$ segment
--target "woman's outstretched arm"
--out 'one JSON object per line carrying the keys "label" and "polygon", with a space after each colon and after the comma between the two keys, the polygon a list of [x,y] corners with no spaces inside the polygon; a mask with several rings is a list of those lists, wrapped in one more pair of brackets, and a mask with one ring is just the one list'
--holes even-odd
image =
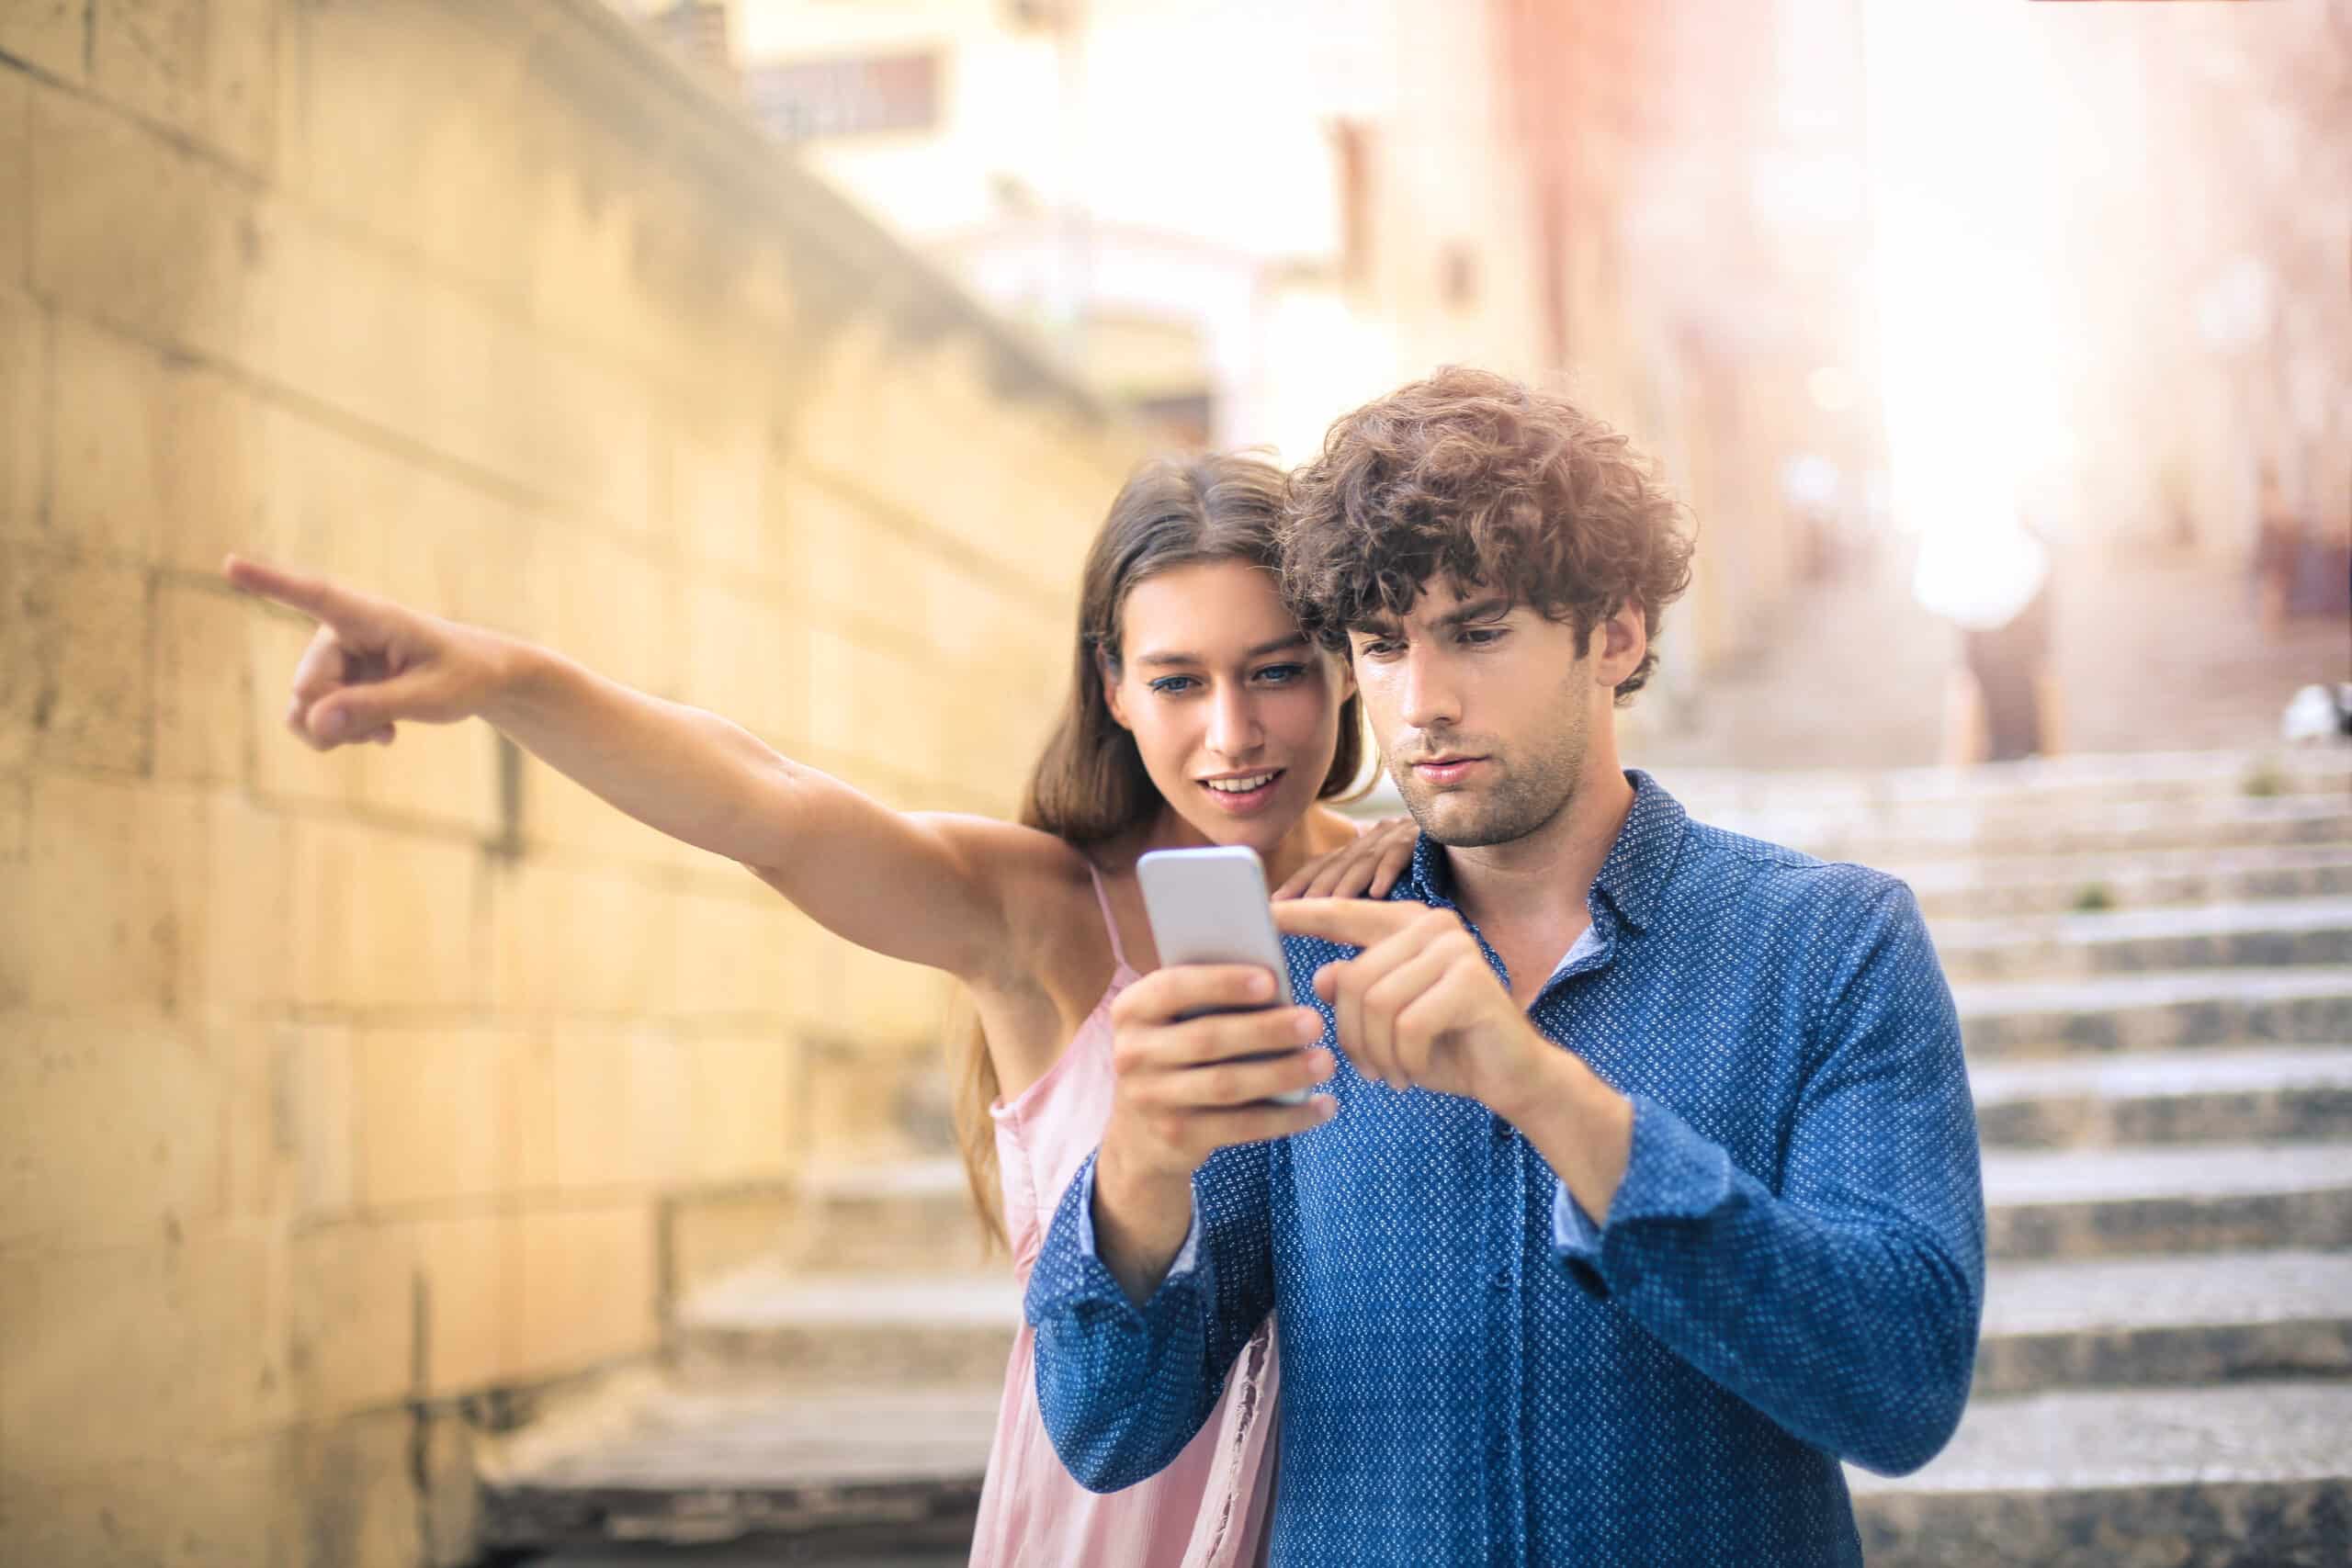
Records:
{"label": "woman's outstretched arm", "polygon": [[236,587],[310,615],[319,628],[295,671],[287,726],[314,749],[392,740],[400,722],[453,723],[478,716],[620,810],[669,836],[744,864],[835,934],[877,953],[972,978],[998,974],[1009,964],[1007,884],[1030,865],[1044,873],[1062,846],[1043,833],[978,818],[896,812],[827,774],[795,762],[723,716],[625,687],[538,645],[428,615],[324,581],[232,557],[223,570]]}

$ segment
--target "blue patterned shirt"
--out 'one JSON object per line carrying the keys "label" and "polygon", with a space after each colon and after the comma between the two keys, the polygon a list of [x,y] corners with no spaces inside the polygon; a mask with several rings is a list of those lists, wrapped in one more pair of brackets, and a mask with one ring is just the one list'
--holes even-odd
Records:
{"label": "blue patterned shirt", "polygon": [[[1273,1310],[1283,1369],[1273,1564],[1860,1564],[1861,1555],[1839,1460],[1893,1474],[1922,1466],[1951,1436],[1969,1392],[1982,1298],[1984,1228],[1974,1122],[1952,1000],[1912,895],[1900,881],[1699,825],[1646,774],[1629,773],[1637,797],[1589,897],[1593,940],[1553,976],[1529,1011],[1534,1023],[1634,1100],[1631,1162],[1603,1224],[1584,1214],[1528,1141],[1475,1100],[1424,1091],[1393,1092],[1339,1065],[1334,1121],[1285,1140],[1219,1151],[1194,1177],[1195,1231],[1179,1268],[1137,1308],[1092,1253],[1091,1161],[1063,1196],[1027,1292],[1041,1408],[1059,1453],[1082,1484],[1109,1491],[1149,1476],[1180,1451],[1211,1410],[1238,1349]],[[1445,853],[1424,836],[1393,897],[1453,908]],[[1295,937],[1288,945],[1296,999],[1313,1006],[1312,974],[1354,950]]]}

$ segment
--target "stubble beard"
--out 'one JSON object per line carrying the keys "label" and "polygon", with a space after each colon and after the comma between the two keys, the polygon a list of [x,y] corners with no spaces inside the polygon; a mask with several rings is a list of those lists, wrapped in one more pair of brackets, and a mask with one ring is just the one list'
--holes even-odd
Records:
{"label": "stubble beard", "polygon": [[[1440,788],[1425,785],[1412,774],[1409,765],[1389,764],[1389,773],[1415,822],[1431,840],[1448,848],[1478,848],[1511,842],[1538,832],[1568,807],[1577,790],[1589,748],[1584,709],[1571,704],[1548,745],[1521,761],[1499,746],[1464,749],[1482,750],[1497,776],[1478,788]],[[1451,749],[1452,741],[1442,745],[1416,745],[1416,751]]]}

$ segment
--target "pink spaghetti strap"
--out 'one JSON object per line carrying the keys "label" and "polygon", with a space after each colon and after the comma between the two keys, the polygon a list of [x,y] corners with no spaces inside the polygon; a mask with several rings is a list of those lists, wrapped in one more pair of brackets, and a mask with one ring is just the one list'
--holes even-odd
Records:
{"label": "pink spaghetti strap", "polygon": [[1116,920],[1113,914],[1105,888],[1098,869],[1090,859],[1087,865],[1115,963],[1119,967],[1129,967],[1120,938]]}

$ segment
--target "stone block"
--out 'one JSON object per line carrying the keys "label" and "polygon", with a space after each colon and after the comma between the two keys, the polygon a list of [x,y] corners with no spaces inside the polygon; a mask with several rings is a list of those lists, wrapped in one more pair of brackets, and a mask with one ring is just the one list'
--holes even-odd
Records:
{"label": "stone block", "polygon": [[86,557],[162,563],[197,573],[214,571],[228,552],[272,555],[279,543],[264,525],[272,509],[262,469],[263,416],[244,389],[209,369],[169,355],[116,330],[65,314],[54,322],[54,406],[46,536]]}
{"label": "stone block", "polygon": [[445,840],[305,818],[295,820],[289,832],[293,886],[288,901],[293,936],[285,976],[292,999],[304,1006],[414,1010],[471,1009],[487,990],[477,918],[481,855],[474,849]]}
{"label": "stone block", "polygon": [[67,81],[79,81],[86,74],[88,0],[19,0],[0,12],[0,55],[10,56]]}
{"label": "stone block", "polygon": [[245,344],[262,334],[284,282],[283,264],[301,259],[283,254],[275,218],[254,189],[214,163],[166,143],[158,134],[98,104],[36,85],[33,107],[32,276],[37,291],[63,309],[117,326],[152,344],[238,363]]}
{"label": "stone block", "polygon": [[24,1434],[19,1444],[0,1444],[0,1560],[13,1564],[69,1565],[108,1563],[169,1564],[173,1568],[274,1568],[314,1560],[302,1557],[288,1441],[277,1436],[159,1447],[134,1458],[51,1473],[38,1434]]}
{"label": "stone block", "polygon": [[146,118],[167,124],[233,162],[266,172],[275,145],[279,7],[270,0],[98,0],[91,6],[93,86],[101,96]]}
{"label": "stone block", "polygon": [[298,1222],[346,1214],[358,1204],[356,1055],[350,1030],[340,1026],[313,1025],[301,1027],[279,1026],[274,1030],[272,1102],[275,1113],[291,1127],[292,1145],[287,1209]]}
{"label": "stone block", "polygon": [[676,897],[677,952],[676,1011],[684,1018],[781,1019],[804,1014],[821,1016],[831,1004],[818,991],[823,954],[835,941],[776,894],[747,877],[741,893],[682,889]]}
{"label": "stone block", "polygon": [[254,739],[250,647],[254,609],[223,584],[188,585],[166,580],[155,592],[153,773],[157,778],[230,784],[241,780]]}
{"label": "stone block", "polygon": [[650,1188],[674,1183],[686,1173],[695,1125],[691,1062],[673,1035],[645,1024],[619,1029],[559,1024],[553,1032],[550,1068],[556,1183],[565,1189]]}
{"label": "stone block", "polygon": [[408,1411],[362,1413],[322,1427],[298,1429],[288,1436],[293,1458],[289,1504],[298,1517],[300,1564],[340,1568],[417,1568],[427,1560],[420,1499],[412,1461],[416,1426]]}
{"label": "stone block", "polygon": [[424,1218],[414,1224],[415,1255],[424,1293],[417,1364],[426,1397],[444,1398],[490,1388],[503,1379],[503,1324],[511,1306],[505,1240],[509,1217],[487,1213]]}
{"label": "stone block", "polygon": [[923,780],[943,775],[952,765],[941,738],[941,710],[955,695],[935,664],[891,646],[854,640],[812,624],[797,628],[807,684],[807,738],[815,747],[846,752],[902,774]]}
{"label": "stone block", "polygon": [[0,868],[10,895],[1,905],[32,913],[0,948],[0,1003],[51,1011],[164,1011],[176,1005],[191,937],[187,914],[199,896],[200,874],[191,847],[204,841],[201,803],[187,794],[82,777],[36,774],[31,784],[29,841],[21,864]]}
{"label": "stone block", "polygon": [[619,870],[528,860],[497,865],[491,891],[494,1005],[503,1012],[537,1016],[630,1015],[668,1010],[675,986],[673,896],[657,883]]}
{"label": "stone block", "polygon": [[[130,1460],[179,1445],[263,1435],[290,1416],[285,1247],[277,1238],[194,1228],[183,1238],[95,1251],[13,1258],[0,1266],[0,1433],[39,1450],[38,1466],[58,1470]],[[10,1452],[8,1469],[30,1455]]]}
{"label": "stone block", "polygon": [[379,233],[507,291],[517,291],[527,274],[532,231],[543,202],[532,179],[535,121],[517,118],[519,50],[498,38],[506,13],[472,7],[291,6],[281,23],[290,94],[277,170],[288,189],[346,221]]}
{"label": "stone block", "polygon": [[498,1190],[500,1036],[489,1028],[364,1028],[355,1031],[353,1076],[359,1202],[372,1212],[430,1201],[492,1197]]}
{"label": "stone block", "polygon": [[665,457],[670,527],[695,560],[770,581],[785,571],[788,554],[769,493],[775,480],[774,449],[755,402],[707,423],[697,422],[676,429]]}
{"label": "stone block", "polygon": [[141,573],[128,568],[81,563],[48,550],[0,543],[0,618],[9,628],[0,635],[0,766],[34,761],[133,773],[147,769],[152,697],[148,583]]}
{"label": "stone block", "polygon": [[585,529],[544,530],[538,535],[529,569],[552,589],[549,639],[560,652],[624,684],[658,694],[676,694],[684,670],[682,620],[692,612],[678,575],[635,543]]}
{"label": "stone block", "polygon": [[645,389],[588,354],[560,344],[479,296],[322,223],[274,209],[267,245],[275,279],[267,324],[250,337],[253,369],[369,426],[609,525],[642,515],[653,498],[650,397]]}
{"label": "stone block", "polygon": [[555,1051],[550,1027],[507,1031],[503,1035],[499,1068],[500,1159],[499,1188],[505,1194],[543,1194],[555,1189],[557,1179]]}
{"label": "stone block", "polygon": [[296,940],[288,908],[293,868],[291,828],[288,819],[234,792],[221,791],[199,797],[198,837],[190,844],[174,920],[178,934],[175,992],[183,1006],[243,1014],[281,1005],[288,996],[285,957]]}
{"label": "stone block", "polygon": [[803,649],[797,614],[777,595],[697,573],[687,586],[683,633],[685,659],[681,692],[684,699],[727,717],[788,755],[808,734],[808,692],[813,674]]}
{"label": "stone block", "polygon": [[504,1319],[505,1366],[509,1378],[525,1382],[650,1352],[658,1345],[656,1229],[652,1201],[646,1199],[590,1208],[524,1211],[507,1219],[509,1303]]}
{"label": "stone block", "polygon": [[299,1416],[305,1424],[329,1423],[354,1413],[392,1405],[413,1393],[415,1384],[419,1260],[416,1224],[402,1222],[369,1221],[331,1224],[298,1235],[291,1245],[291,1348]]}
{"label": "stone block", "polygon": [[[0,781],[0,876],[21,868],[27,863],[30,842],[31,781],[27,775]],[[0,1006],[6,1006],[5,982],[0,982]],[[0,959],[0,976],[6,975],[8,966],[5,959]]]}
{"label": "stone block", "polygon": [[772,1180],[716,1190],[690,1190],[664,1202],[662,1255],[668,1270],[665,1287],[673,1302],[755,1263],[772,1266],[797,1217],[798,1201],[788,1182]]}
{"label": "stone block", "polygon": [[0,1168],[0,1247],[30,1250],[144,1244],[211,1219],[220,1201],[220,1078],[204,1042],[185,1026],[155,1016],[97,1019],[16,1014],[0,1028],[0,1139],[10,1154]]}
{"label": "stone block", "polygon": [[591,71],[610,72],[611,57],[593,33],[547,33],[514,11],[482,8],[296,7],[285,22],[300,90],[288,115],[280,173],[291,192],[349,224],[518,306],[557,333],[645,370],[665,385],[689,390],[730,353],[741,354],[747,322],[774,331],[787,313],[778,296],[786,265],[761,217],[682,172],[666,136],[648,137],[650,125],[669,125],[673,100],[648,102],[638,81],[618,99],[588,85]]}
{"label": "stone block", "polygon": [[794,1167],[797,1151],[794,1147],[797,1070],[795,1042],[779,1032],[769,1034],[700,1036],[684,1043],[691,1086],[692,1133],[690,1177],[701,1183],[736,1183],[780,1179]]}
{"label": "stone block", "polygon": [[[45,466],[50,422],[48,389],[51,326],[49,314],[31,298],[0,283],[0,537],[35,536],[40,529],[45,490]],[[6,120],[0,120],[0,247],[7,244],[6,145]],[[8,111],[7,78],[0,77],[0,117]],[[9,253],[0,249],[0,265]]]}
{"label": "stone block", "polygon": [[896,960],[842,942],[830,960],[838,979],[839,1009],[835,1035],[899,1047],[925,1047],[942,1038],[950,1008],[951,982],[941,971]]}

